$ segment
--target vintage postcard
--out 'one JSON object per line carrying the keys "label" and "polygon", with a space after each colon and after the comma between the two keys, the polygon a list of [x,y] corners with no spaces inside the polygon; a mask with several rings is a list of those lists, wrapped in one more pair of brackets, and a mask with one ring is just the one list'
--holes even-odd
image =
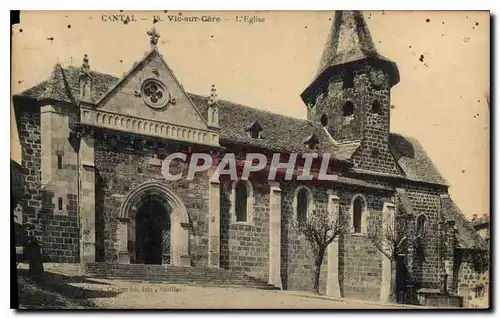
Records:
{"label": "vintage postcard", "polygon": [[162,11],[24,11],[12,31],[11,177],[12,183],[12,223],[15,234],[15,286],[19,309],[138,309],[291,308],[358,309],[489,308],[490,282],[489,204],[490,66],[490,14],[486,11],[258,11],[254,12]]}

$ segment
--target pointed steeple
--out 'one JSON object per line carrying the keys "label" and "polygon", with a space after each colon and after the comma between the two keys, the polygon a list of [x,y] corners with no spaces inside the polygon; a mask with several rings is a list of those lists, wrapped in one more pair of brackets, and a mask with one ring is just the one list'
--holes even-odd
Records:
{"label": "pointed steeple", "polygon": [[41,96],[42,99],[51,100],[60,100],[69,102],[73,102],[73,98],[69,89],[66,84],[67,82],[65,78],[64,72],[63,68],[60,63],[56,63],[54,67],[45,89]]}
{"label": "pointed steeple", "polygon": [[372,64],[387,70],[389,76],[391,87],[399,82],[399,72],[396,63],[386,58],[378,53],[371,35],[363,15],[360,11],[336,11],[334,17],[331,29],[319,63],[318,70],[314,79],[308,88],[302,93],[302,97],[306,98],[312,93],[311,90],[319,85],[318,83],[324,75],[350,64],[362,61],[367,61]]}
{"label": "pointed steeple", "polygon": [[319,75],[329,67],[339,65],[374,56],[378,54],[374,44],[369,30],[361,12],[357,11],[336,11],[331,29],[319,65],[317,75]]}

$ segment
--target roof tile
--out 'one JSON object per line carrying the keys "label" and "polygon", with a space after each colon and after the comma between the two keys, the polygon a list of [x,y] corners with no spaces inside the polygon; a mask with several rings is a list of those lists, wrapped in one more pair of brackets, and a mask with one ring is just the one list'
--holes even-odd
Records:
{"label": "roof tile", "polygon": [[391,133],[389,139],[390,147],[395,158],[409,180],[437,184],[448,185],[437,169],[430,158],[428,156],[425,150],[417,140],[413,138],[404,136],[397,133]]}
{"label": "roof tile", "polygon": [[458,244],[460,248],[469,249],[476,249],[487,250],[487,244],[479,235],[474,229],[469,221],[465,217],[461,211],[454,202],[448,194],[442,194],[441,197],[441,208],[443,216],[446,220],[451,220],[455,221],[455,225],[457,230],[457,234]]}

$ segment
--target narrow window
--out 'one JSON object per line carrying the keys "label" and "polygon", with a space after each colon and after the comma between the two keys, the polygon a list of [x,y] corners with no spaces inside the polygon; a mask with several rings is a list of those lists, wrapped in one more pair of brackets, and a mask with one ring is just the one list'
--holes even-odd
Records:
{"label": "narrow window", "polygon": [[235,189],[235,207],[236,221],[239,222],[246,222],[247,220],[247,212],[248,192],[247,187],[244,182],[238,182]]}
{"label": "narrow window", "polygon": [[251,132],[250,130],[251,137],[255,139],[259,139],[260,137],[260,131],[252,130]]}
{"label": "narrow window", "polygon": [[343,109],[343,116],[350,116],[354,114],[354,106],[352,102],[348,101],[344,104]]}
{"label": "narrow window", "polygon": [[323,126],[327,126],[328,124],[328,118],[326,114],[322,114],[320,121],[322,125]]}
{"label": "narrow window", "polygon": [[477,287],[476,285],[475,292],[475,298],[480,298],[484,297],[485,290],[484,287],[485,286],[479,285]]}
{"label": "narrow window", "polygon": [[382,106],[380,101],[378,100],[374,100],[372,104],[372,107],[371,112],[375,114],[381,115],[382,113]]}
{"label": "narrow window", "polygon": [[307,219],[308,205],[309,205],[308,200],[308,195],[306,189],[300,189],[297,195],[297,218],[299,225],[304,225]]}
{"label": "narrow window", "polygon": [[61,197],[59,197],[58,200],[58,210],[62,210],[63,208],[63,201]]}
{"label": "narrow window", "polygon": [[416,228],[417,236],[422,237],[425,235],[425,231],[427,220],[425,219],[427,219],[425,215],[422,214],[417,217],[416,226]]}
{"label": "narrow window", "polygon": [[353,229],[355,233],[361,233],[362,231],[362,216],[364,205],[362,198],[358,197],[354,200],[353,207]]}
{"label": "narrow window", "polygon": [[353,70],[349,70],[345,72],[343,78],[343,89],[352,88],[354,87],[354,75],[352,71]]}
{"label": "narrow window", "polygon": [[62,169],[62,155],[58,154],[60,155],[57,155],[57,165],[58,169]]}

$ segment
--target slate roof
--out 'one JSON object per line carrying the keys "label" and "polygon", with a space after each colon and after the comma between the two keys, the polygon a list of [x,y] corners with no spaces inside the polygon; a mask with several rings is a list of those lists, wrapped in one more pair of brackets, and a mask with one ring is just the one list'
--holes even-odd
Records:
{"label": "slate roof", "polygon": [[[320,124],[307,120],[286,116],[224,100],[217,101],[219,108],[219,122],[221,129],[221,141],[260,148],[278,152],[313,152],[303,141],[315,133],[319,141],[318,148],[315,152],[320,153],[327,152],[339,160],[349,160],[360,144],[359,142],[340,144],[335,143]],[[398,163],[409,180],[437,184],[446,185],[446,183],[418,141],[392,132],[389,139],[391,149]],[[53,99],[73,103],[79,99],[79,82],[80,68],[73,66],[64,68],[58,63],[54,68],[50,78],[31,88],[17,95],[41,100],[48,99]],[[103,73],[92,71],[93,90],[92,95],[95,102],[114,85],[118,82],[119,78]],[[187,94],[203,116],[207,117],[208,101],[209,97],[188,93]],[[245,130],[253,121],[258,121],[263,129],[260,139],[251,138]]]}
{"label": "slate roof", "polygon": [[443,185],[447,185],[447,183],[433,163],[420,143],[415,138],[407,137],[397,133],[390,133],[389,142],[391,150],[397,162],[405,174],[407,179],[415,181],[437,184]]}
{"label": "slate roof", "polygon": [[446,220],[451,220],[455,221],[455,225],[457,230],[458,247],[465,249],[474,249],[487,250],[487,245],[486,243],[475,230],[469,220],[467,220],[463,214],[448,194],[441,194],[441,208],[443,216]]}
{"label": "slate roof", "polygon": [[478,226],[489,225],[490,221],[489,216],[487,215],[485,216],[484,216],[471,220],[471,225],[474,227]]}
{"label": "slate roof", "polygon": [[317,76],[324,72],[328,67],[340,65],[364,59],[369,57],[380,56],[377,51],[370,33],[363,16],[361,12],[357,11],[336,11],[334,17],[331,29],[318,66]]}
{"label": "slate roof", "polygon": [[[354,143],[339,145],[334,144],[331,139],[320,124],[307,120],[282,115],[259,109],[253,108],[229,101],[219,100],[219,124],[221,128],[221,139],[230,142],[253,147],[259,147],[280,152],[289,152],[306,153],[315,152],[320,153],[327,152],[335,155],[335,159],[346,160],[350,158],[359,145]],[[193,102],[203,115],[207,116],[208,102],[209,97],[192,94],[188,94]],[[246,128],[256,120],[262,128],[261,139],[250,138]],[[303,141],[314,133],[319,138],[318,150],[311,150]]]}
{"label": "slate roof", "polygon": [[[42,100],[45,99],[49,99],[73,103],[79,100],[80,90],[79,80],[80,72],[80,67],[71,66],[64,68],[59,64],[56,64],[49,79],[44,81],[37,85],[17,95],[34,98]],[[92,81],[92,97],[96,102],[103,94],[107,92],[109,88],[119,80],[117,77],[111,75],[93,71],[91,71]]]}

